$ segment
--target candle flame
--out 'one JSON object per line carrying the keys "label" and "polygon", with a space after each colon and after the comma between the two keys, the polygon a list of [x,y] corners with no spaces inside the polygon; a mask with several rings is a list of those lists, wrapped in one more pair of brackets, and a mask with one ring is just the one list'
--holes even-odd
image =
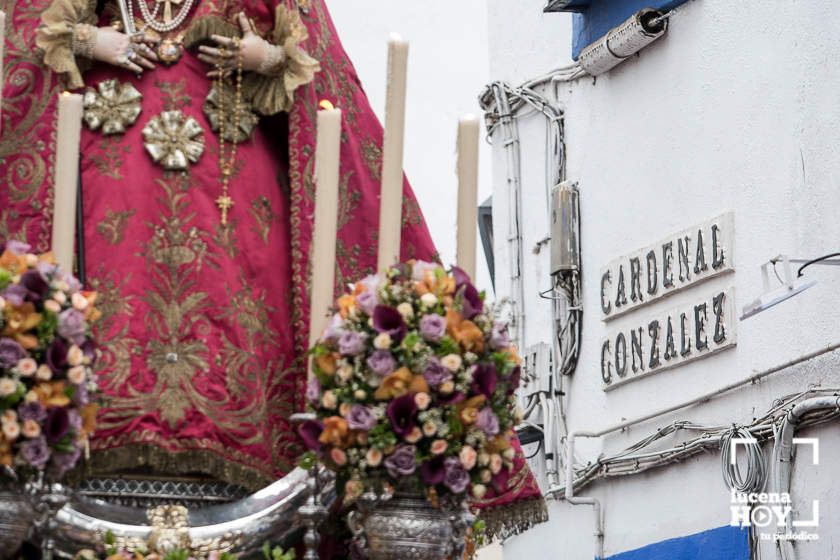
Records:
{"label": "candle flame", "polygon": [[319,102],[319,106],[321,109],[328,110],[334,110],[335,108],[333,104],[333,103],[328,100],[324,99]]}

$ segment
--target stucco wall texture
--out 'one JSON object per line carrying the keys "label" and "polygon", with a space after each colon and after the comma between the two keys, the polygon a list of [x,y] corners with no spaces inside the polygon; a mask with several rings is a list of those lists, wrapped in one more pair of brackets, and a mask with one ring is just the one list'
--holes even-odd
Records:
{"label": "stucco wall texture", "polygon": [[[760,265],[781,252],[800,259],[838,251],[840,193],[840,64],[835,63],[840,44],[840,11],[831,0],[791,2],[692,0],[674,11],[667,36],[606,75],[543,88],[542,93],[565,108],[567,178],[580,182],[584,317],[580,364],[566,387],[569,430],[596,430],[685,400],[840,341],[840,269],[814,266],[806,272],[818,285],[788,301],[739,323],[736,348],[648,377],[607,392],[602,391],[599,362],[602,339],[613,330],[643,324],[658,313],[702,298],[719,289],[734,287],[737,311],[762,292]],[[623,478],[597,482],[581,493],[598,497],[604,506],[606,556],[729,524],[729,493],[722,480],[718,454],[706,454],[682,463]],[[735,271],[605,323],[600,318],[599,295],[600,269],[611,260],[727,211],[735,214]],[[709,425],[745,424],[768,409],[776,398],[817,385],[840,388],[840,354],[829,353],[704,404],[661,417],[620,433],[580,443],[577,460],[583,462],[619,450],[679,418]],[[516,84],[570,61],[570,15],[541,13],[544,0],[487,0],[491,78]],[[548,233],[545,205],[545,121],[537,114],[518,119],[522,146],[526,307],[529,334],[525,345],[549,341],[551,309],[537,294],[549,287],[548,250],[535,255],[530,249]],[[800,457],[794,470],[793,505],[807,512],[811,499],[820,499],[820,541],[797,545],[802,560],[840,558],[840,491],[830,471],[840,458],[840,421],[804,431],[801,435],[820,438],[821,465],[813,468]],[[595,545],[592,509],[552,500],[550,522],[505,543],[505,559],[593,558]],[[492,148],[497,296],[509,295],[506,160],[499,142]],[[762,545],[762,558],[773,558],[773,544]],[[664,442],[669,445],[687,436],[682,433]]]}

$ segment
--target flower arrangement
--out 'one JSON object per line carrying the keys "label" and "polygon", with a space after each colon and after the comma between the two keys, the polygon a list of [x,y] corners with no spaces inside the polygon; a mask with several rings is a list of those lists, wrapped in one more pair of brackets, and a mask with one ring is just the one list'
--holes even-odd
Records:
{"label": "flower arrangement", "polygon": [[497,321],[466,273],[454,266],[449,272],[437,264],[414,261],[361,280],[337,301],[337,312],[322,337],[312,349],[313,369],[306,395],[317,417],[300,425],[300,433],[310,452],[309,460],[316,457],[337,473],[339,484],[343,485],[345,502],[350,502],[367,492],[388,494],[407,484],[425,491],[432,502],[443,497],[460,500],[466,497],[483,498],[490,489],[505,489],[515,452],[510,443],[516,417],[513,394],[519,384],[520,359],[510,343],[506,324]]}
{"label": "flower arrangement", "polygon": [[0,466],[5,468],[5,475],[22,479],[41,472],[56,480],[75,466],[95,424],[96,407],[90,400],[96,388],[91,371],[95,358],[95,348],[90,335],[90,324],[101,315],[94,305],[96,293],[82,291],[78,280],[57,267],[50,254],[36,256],[25,243],[11,241],[0,245],[0,374]]}
{"label": "flower arrangement", "polygon": [[[104,556],[91,549],[82,549],[74,555],[73,560],[131,560],[194,560],[189,551],[176,549],[163,554],[152,552],[137,551],[129,552],[119,548],[115,544],[116,540],[113,534],[109,532],[104,536],[105,552]],[[265,543],[261,550],[263,560],[296,560],[296,555],[293,549],[285,550],[279,547],[272,547],[269,543]],[[239,556],[231,553],[214,551],[207,555],[207,560],[237,560]]]}

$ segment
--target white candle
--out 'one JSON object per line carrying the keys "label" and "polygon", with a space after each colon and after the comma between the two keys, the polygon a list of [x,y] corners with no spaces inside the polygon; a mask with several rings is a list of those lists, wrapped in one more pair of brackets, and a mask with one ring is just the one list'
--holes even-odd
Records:
{"label": "white candle", "polygon": [[52,239],[52,250],[58,264],[66,271],[73,272],[73,256],[76,228],[76,222],[81,125],[83,108],[81,95],[64,92],[59,96],[58,107],[58,123],[54,188],[54,205]]}
{"label": "white candle", "polygon": [[323,109],[317,112],[317,135],[315,155],[315,206],[314,227],[311,256],[312,260],[312,273],[310,319],[310,347],[314,345],[328,324],[329,310],[333,303],[335,272],[339,185],[340,144],[342,115],[341,110],[332,108],[330,102],[321,102]]}
{"label": "white candle", "polygon": [[396,34],[392,34],[388,44],[388,74],[385,125],[383,145],[382,180],[381,186],[378,267],[380,271],[399,262],[402,213],[403,175],[403,152],[407,71],[408,43]]}
{"label": "white candle", "polygon": [[458,158],[457,169],[459,187],[458,192],[457,221],[457,264],[475,280],[476,266],[477,193],[478,185],[478,158],[480,121],[475,115],[467,115],[459,120],[457,147]]}

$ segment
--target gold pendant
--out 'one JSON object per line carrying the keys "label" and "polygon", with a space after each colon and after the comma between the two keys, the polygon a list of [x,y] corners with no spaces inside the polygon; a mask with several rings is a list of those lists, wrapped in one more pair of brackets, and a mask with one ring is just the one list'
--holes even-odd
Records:
{"label": "gold pendant", "polygon": [[183,38],[180,36],[174,39],[168,38],[161,40],[161,41],[157,49],[157,54],[160,61],[165,65],[170,66],[178,62],[183,55],[184,49],[181,43]]}

